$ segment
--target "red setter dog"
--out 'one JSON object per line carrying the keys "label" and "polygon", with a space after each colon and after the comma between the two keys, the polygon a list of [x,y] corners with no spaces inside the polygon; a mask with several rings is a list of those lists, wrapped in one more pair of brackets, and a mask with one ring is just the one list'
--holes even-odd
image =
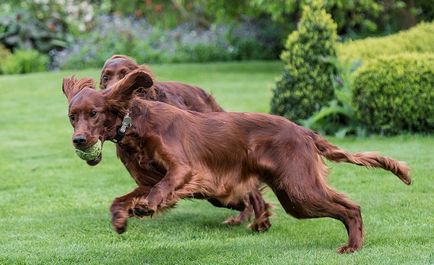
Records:
{"label": "red setter dog", "polygon": [[84,85],[74,85],[64,84],[63,90],[69,101],[69,114],[74,130],[74,137],[85,136],[85,142],[81,145],[74,144],[79,148],[85,148],[99,141],[112,140],[119,133],[118,128],[126,116],[132,118],[132,125],[126,132],[120,143],[130,152],[123,162],[137,182],[147,182],[146,176],[136,174],[136,165],[144,156],[154,159],[167,172],[152,186],[140,186],[127,195],[114,199],[111,208],[113,226],[119,234],[125,231],[128,217],[134,213],[138,215],[149,215],[173,206],[182,198],[199,197],[213,197],[225,202],[243,198],[257,187],[258,181],[265,183],[270,187],[287,213],[297,218],[309,218],[330,217],[342,221],[346,228],[349,236],[348,243],[338,249],[339,253],[353,252],[361,248],[363,241],[363,228],[360,207],[327,185],[326,178],[327,169],[321,157],[337,162],[347,162],[362,166],[383,168],[390,171],[406,184],[411,184],[407,166],[396,161],[370,152],[351,154],[331,144],[318,135],[279,116],[255,113],[228,113],[224,112],[210,113],[189,112],[164,103],[144,100],[134,96],[135,91],[152,87],[153,79],[146,71],[139,69],[132,72],[110,89],[103,91],[97,91]]}
{"label": "red setter dog", "polygon": [[[151,89],[141,90],[140,96],[145,99],[163,102],[177,107],[181,109],[202,112],[222,112],[223,110],[218,104],[213,97],[202,89],[197,87],[177,82],[155,82]],[[238,216],[228,218],[224,223],[232,225],[237,225],[248,219],[255,211],[255,219],[250,226],[252,230],[260,232],[265,231],[271,226],[269,219],[271,214],[269,204],[265,202],[258,188],[241,200],[236,200],[229,202],[223,202],[215,198],[208,198],[208,201],[216,207],[225,207],[240,211]],[[100,88],[105,89],[111,86],[123,78],[132,71],[139,68],[145,69],[149,74],[150,70],[147,65],[140,66],[132,58],[122,55],[114,55],[106,61],[101,72],[100,83]],[[136,171],[143,175],[157,175],[150,179],[159,179],[166,174],[165,168],[160,167],[153,159],[142,159],[140,165],[136,165],[137,169]],[[129,151],[120,144],[116,145],[117,153],[121,160],[125,161],[128,156]],[[156,183],[146,183],[146,185],[152,185]]]}
{"label": "red setter dog", "polygon": [[[214,98],[201,88],[177,82],[155,82],[153,89],[140,92],[141,97],[148,100],[153,100],[163,102],[185,110],[189,110],[201,112],[219,112],[223,111]],[[100,88],[104,89],[108,88],[123,78],[132,71],[139,68],[145,69],[148,73],[152,73],[147,65],[139,65],[132,58],[122,55],[114,55],[106,61],[101,72],[100,83]]]}

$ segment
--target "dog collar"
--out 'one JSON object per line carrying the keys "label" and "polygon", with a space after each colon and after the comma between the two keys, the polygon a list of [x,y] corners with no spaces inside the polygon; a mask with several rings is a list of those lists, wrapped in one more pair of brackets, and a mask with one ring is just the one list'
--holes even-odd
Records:
{"label": "dog collar", "polygon": [[127,129],[132,126],[132,120],[130,116],[129,117],[129,112],[127,112],[123,119],[121,126],[117,131],[115,136],[112,141],[115,143],[116,143],[120,142],[123,138]]}

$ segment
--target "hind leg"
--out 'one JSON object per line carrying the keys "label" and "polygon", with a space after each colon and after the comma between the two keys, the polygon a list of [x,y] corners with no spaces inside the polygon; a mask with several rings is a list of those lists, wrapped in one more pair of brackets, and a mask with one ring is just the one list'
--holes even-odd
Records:
{"label": "hind leg", "polygon": [[289,189],[283,189],[279,188],[273,190],[282,206],[288,214],[300,219],[309,218],[330,217],[341,221],[346,227],[349,239],[347,244],[337,249],[337,253],[351,253],[360,249],[363,243],[363,227],[360,207],[352,202],[343,195],[333,190],[328,188],[310,195],[304,194],[303,199],[292,195]]}
{"label": "hind leg", "polygon": [[241,213],[239,215],[230,217],[226,219],[223,223],[229,225],[238,225],[250,218],[250,217],[253,212],[253,208],[249,203],[248,196],[246,195],[241,201],[233,202],[226,204],[222,203],[221,201],[216,198],[212,198],[208,199],[208,203],[209,201],[213,206],[221,208],[225,208],[238,211]]}
{"label": "hind leg", "polygon": [[271,205],[265,202],[259,190],[250,193],[249,196],[250,201],[253,206],[254,211],[255,215],[255,218],[249,227],[254,231],[259,232],[263,232],[267,230],[271,227],[271,223],[269,219],[271,215],[270,209]]}
{"label": "hind leg", "polygon": [[224,224],[231,225],[238,225],[249,219],[253,212],[253,207],[250,203],[248,194],[243,199],[242,201],[235,205],[234,204],[230,204],[224,207],[240,211],[240,215],[234,216],[227,218],[224,222]]}
{"label": "hind leg", "polygon": [[270,204],[266,203],[263,198],[261,193],[259,190],[255,190],[245,196],[244,196],[243,200],[237,202],[233,202],[226,205],[221,202],[215,198],[211,198],[207,200],[216,207],[223,207],[235,210],[240,211],[239,215],[230,217],[224,221],[224,224],[233,225],[238,225],[249,219],[254,211],[255,215],[255,220],[250,224],[250,228],[257,232],[267,231],[271,224],[269,220],[269,216],[271,216],[270,208],[271,208]]}

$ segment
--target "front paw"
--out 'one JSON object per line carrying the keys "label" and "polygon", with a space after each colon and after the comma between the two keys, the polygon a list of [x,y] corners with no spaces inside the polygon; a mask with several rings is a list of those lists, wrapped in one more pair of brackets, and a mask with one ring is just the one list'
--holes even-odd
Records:
{"label": "front paw", "polygon": [[156,210],[150,208],[149,209],[147,205],[143,204],[137,204],[133,207],[135,208],[130,209],[129,214],[130,212],[130,216],[141,218],[149,216],[153,217],[152,216]]}
{"label": "front paw", "polygon": [[253,231],[258,232],[264,232],[268,230],[271,226],[271,223],[269,219],[269,216],[271,216],[271,212],[269,212],[268,210],[264,212],[259,217],[254,219],[253,221],[249,226]]}
{"label": "front paw", "polygon": [[127,227],[128,215],[128,211],[119,205],[112,205],[111,209],[112,219],[112,225],[114,230],[119,234],[121,234],[125,232]]}

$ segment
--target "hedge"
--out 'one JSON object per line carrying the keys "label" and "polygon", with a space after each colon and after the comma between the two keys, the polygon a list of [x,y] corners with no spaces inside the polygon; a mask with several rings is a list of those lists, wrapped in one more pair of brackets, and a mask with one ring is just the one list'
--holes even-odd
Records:
{"label": "hedge", "polygon": [[338,48],[340,59],[347,60],[360,60],[364,61],[369,59],[373,59],[379,56],[386,55],[392,55],[405,52],[423,53],[428,52],[434,53],[434,22],[429,23],[422,23],[406,31],[402,31],[398,33],[384,37],[368,38],[356,41],[352,41],[342,44]]}
{"label": "hedge", "polygon": [[357,115],[361,123],[371,132],[385,134],[394,134],[404,132],[434,132],[434,54],[405,53],[393,56],[384,56],[369,62],[356,71],[353,81],[353,100]]}

